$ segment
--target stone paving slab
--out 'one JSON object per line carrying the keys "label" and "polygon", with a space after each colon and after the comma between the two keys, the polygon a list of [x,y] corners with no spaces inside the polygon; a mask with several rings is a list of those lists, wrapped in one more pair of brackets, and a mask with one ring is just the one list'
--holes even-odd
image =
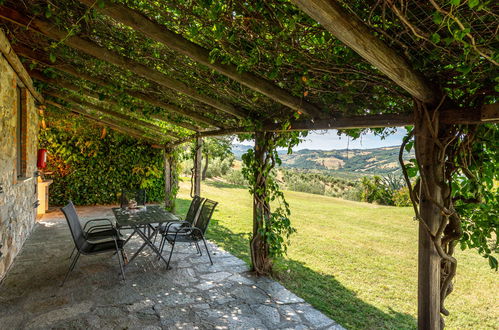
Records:
{"label": "stone paving slab", "polygon": [[[120,280],[117,256],[110,253],[94,256],[82,256],[64,287],[59,287],[69,265],[69,256],[74,246],[66,223],[61,213],[53,212],[45,215],[25,244],[0,286],[0,329],[7,329],[222,329],[343,329],[342,327],[272,279],[252,276],[244,262],[208,241],[208,245],[213,257],[214,265],[210,265],[207,255],[198,256],[194,247],[187,244],[178,244],[175,249],[170,270],[147,248],[126,268],[126,282]],[[78,208],[81,220],[106,217],[113,219],[111,207],[98,206]],[[125,247],[129,257],[141,244],[140,239],[134,236]]]}

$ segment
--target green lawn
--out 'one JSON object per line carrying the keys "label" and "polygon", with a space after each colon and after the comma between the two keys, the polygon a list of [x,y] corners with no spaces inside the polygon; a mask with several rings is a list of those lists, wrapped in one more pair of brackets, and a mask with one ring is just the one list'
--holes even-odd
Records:
{"label": "green lawn", "polygon": [[[412,219],[411,209],[381,206],[303,193],[285,192],[292,209],[292,222],[298,232],[292,236],[287,258],[278,262],[276,277],[283,285],[347,328],[358,329],[377,329],[382,328],[403,329],[416,327],[417,269],[417,224]],[[447,298],[447,307],[452,314],[446,318],[447,329],[498,329],[499,323],[498,274],[490,269],[487,262],[474,251],[458,251],[456,255],[459,263],[454,292]],[[210,182],[202,186],[202,195],[220,202],[209,229],[208,237],[226,250],[249,262],[248,240],[251,229],[252,208],[251,197],[246,189]],[[178,213],[185,213],[189,202],[189,183],[181,183],[178,207]]]}

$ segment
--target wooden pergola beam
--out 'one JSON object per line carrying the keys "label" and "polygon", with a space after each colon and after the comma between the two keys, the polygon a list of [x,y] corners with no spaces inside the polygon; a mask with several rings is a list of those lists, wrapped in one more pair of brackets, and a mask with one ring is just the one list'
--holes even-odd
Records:
{"label": "wooden pergola beam", "polygon": [[[53,86],[60,87],[76,92],[82,95],[94,98],[100,100],[98,93],[89,90],[84,88],[79,87],[63,80],[49,78],[42,74],[41,72],[33,70],[28,70],[30,76],[38,80],[49,84]],[[120,104],[116,101],[112,99],[107,98],[104,102],[120,107]],[[175,123],[174,125],[182,126],[181,124]],[[196,132],[199,130],[189,128]],[[159,125],[157,128],[160,129]],[[170,121],[167,122],[171,123]]]}
{"label": "wooden pergola beam", "polygon": [[[286,129],[279,123],[268,123],[263,125],[259,130],[264,131],[272,131],[276,132],[291,131],[321,130],[340,129],[374,128],[391,127],[398,127],[414,125],[414,114],[409,113],[407,114],[385,114],[356,116],[333,118],[317,120],[304,120],[292,121]],[[499,123],[499,103],[484,105],[479,109],[449,109],[440,112],[440,122],[447,124],[470,124]],[[181,144],[198,137],[209,137],[248,133],[257,130],[255,127],[239,127],[220,130],[201,132],[178,140],[169,144],[173,146]]]}
{"label": "wooden pergola beam", "polygon": [[42,95],[34,88],[32,80],[26,71],[24,67],[20,61],[18,57],[12,48],[5,34],[1,28],[0,30],[0,52],[5,58],[12,68],[16,73],[19,78],[35,99],[42,104],[44,103],[44,99]]}
{"label": "wooden pergola beam", "polygon": [[[66,73],[74,77],[88,81],[98,86],[106,88],[117,89],[112,86],[112,82],[99,78],[90,75],[79,71],[72,66],[66,63],[58,63],[58,61],[51,63],[48,57],[45,53],[39,51],[35,51],[24,45],[20,44],[16,44],[12,46],[18,54],[24,57],[28,58],[41,64],[46,67],[49,67]],[[131,90],[125,88],[124,91],[128,95],[152,105],[159,107],[171,113],[172,112],[190,119],[199,124],[203,124],[215,127],[222,128],[223,126],[217,121],[191,110],[181,108],[169,103],[157,99],[147,94]],[[187,123],[182,122],[182,124],[192,126],[193,130],[197,131],[201,128],[198,126],[193,126]],[[164,116],[158,115],[155,117],[160,120],[165,120]],[[182,126],[180,122],[178,126]]]}
{"label": "wooden pergola beam", "polygon": [[338,2],[334,0],[292,0],[292,2],[311,17],[322,25],[332,34],[346,45],[351,48],[366,60],[377,68],[410,94],[417,99],[427,103],[435,103],[440,97],[438,91],[429,84],[421,74],[414,70],[406,60],[373,34],[370,30],[360,19],[344,10]]}
{"label": "wooden pergola beam", "polygon": [[248,116],[246,112],[239,109],[230,104],[221,102],[211,97],[201,94],[193,88],[178,80],[173,79],[162,73],[107,49],[95,43],[81,38],[77,36],[68,35],[68,33],[60,30],[54,25],[50,23],[34,17],[27,17],[12,9],[2,5],[0,8],[0,17],[21,26],[42,34],[52,39],[59,41],[63,41],[65,45],[83,52],[96,58],[132,72],[146,79],[178,92],[198,101],[206,104],[214,108],[240,118],[244,118]]}
{"label": "wooden pergola beam", "polygon": [[126,122],[133,127],[139,128],[148,129],[153,133],[161,136],[165,138],[171,138],[169,137],[179,138],[178,134],[171,132],[163,132],[160,128],[155,125],[145,122],[141,121],[137,118],[117,112],[99,105],[94,104],[83,99],[80,99],[57,92],[51,91],[45,91],[44,93],[73,104],[79,104],[85,107],[101,113],[121,120]]}
{"label": "wooden pergola beam", "polygon": [[204,48],[186,39],[162,25],[152,21],[145,16],[123,5],[104,0],[104,7],[94,6],[95,0],[78,0],[82,3],[97,10],[121,23],[129,26],[150,38],[167,46],[171,49],[187,56],[195,61],[204,65],[240,83],[245,86],[262,94],[296,111],[301,112],[313,117],[320,117],[325,115],[320,108],[306,101],[299,97],[294,96],[284,89],[279,87],[272,82],[252,73],[246,72],[238,72],[237,67],[232,64],[223,64],[210,59],[210,50]]}
{"label": "wooden pergola beam", "polygon": [[62,105],[56,102],[50,100],[46,100],[46,104],[49,104],[63,110],[71,112],[82,116],[102,126],[108,126],[124,134],[129,135],[133,137],[138,139],[142,139],[152,143],[158,144],[158,141],[148,137],[144,135],[144,133],[138,130],[129,127],[125,127],[115,122],[102,118],[96,116],[89,113],[80,107],[74,105],[69,109]]}

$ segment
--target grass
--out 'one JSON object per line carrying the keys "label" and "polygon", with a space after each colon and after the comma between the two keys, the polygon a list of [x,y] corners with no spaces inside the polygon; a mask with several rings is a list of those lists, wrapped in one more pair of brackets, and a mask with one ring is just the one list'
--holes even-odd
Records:
{"label": "grass", "polygon": [[[287,257],[275,263],[276,277],[282,284],[345,327],[350,329],[416,329],[417,301],[417,223],[413,222],[410,208],[389,207],[349,201],[324,196],[293,192],[285,192],[292,209],[292,222],[297,231],[292,238]],[[456,255],[459,263],[454,292],[448,297],[446,306],[452,315],[445,318],[447,329],[497,329],[499,324],[498,274],[490,269],[487,262],[474,251],[457,251]],[[249,262],[248,242],[252,224],[252,204],[250,195],[245,188],[208,182],[202,186],[203,196],[216,200],[219,204],[209,229],[208,238],[235,255]],[[189,183],[183,182],[179,194],[178,213],[185,213],[189,203]]]}

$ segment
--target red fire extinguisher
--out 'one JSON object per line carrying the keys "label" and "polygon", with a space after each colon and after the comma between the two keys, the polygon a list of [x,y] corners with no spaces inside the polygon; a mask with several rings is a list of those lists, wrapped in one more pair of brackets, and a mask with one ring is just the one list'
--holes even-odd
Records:
{"label": "red fire extinguisher", "polygon": [[43,169],[46,167],[47,163],[47,150],[45,149],[39,149],[37,155],[37,166],[39,169]]}

